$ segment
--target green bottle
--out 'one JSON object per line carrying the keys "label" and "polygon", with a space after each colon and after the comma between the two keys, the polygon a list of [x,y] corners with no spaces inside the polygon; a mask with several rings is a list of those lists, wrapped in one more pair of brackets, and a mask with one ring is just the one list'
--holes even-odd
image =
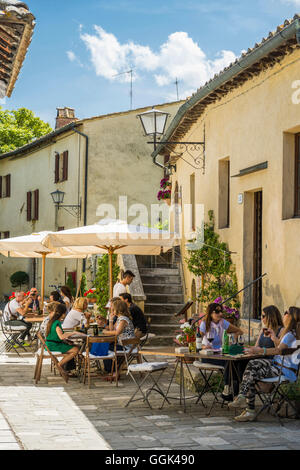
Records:
{"label": "green bottle", "polygon": [[222,348],[222,353],[225,354],[229,354],[229,337],[226,330],[225,329],[223,333]]}

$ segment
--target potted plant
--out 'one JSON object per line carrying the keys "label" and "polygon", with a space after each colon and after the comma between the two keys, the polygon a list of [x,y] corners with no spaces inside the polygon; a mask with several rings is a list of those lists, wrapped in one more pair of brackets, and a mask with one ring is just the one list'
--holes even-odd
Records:
{"label": "potted plant", "polygon": [[95,303],[97,302],[97,298],[96,289],[91,289],[85,292],[84,293],[84,298],[85,296],[88,300],[89,298],[89,302],[94,304]]}
{"label": "potted plant", "polygon": [[[240,318],[240,313],[238,309],[233,307],[232,309],[231,307],[224,304],[223,305],[223,312],[222,317],[228,321],[233,324],[236,324]],[[217,303],[221,304],[222,303],[224,299],[220,296],[214,300],[214,303]]]}
{"label": "potted plant", "polygon": [[157,195],[157,198],[160,202],[161,200],[165,201],[169,206],[171,202],[171,183],[168,178],[163,178],[160,182],[160,188],[161,188]]}
{"label": "potted plant", "polygon": [[176,342],[183,346],[187,346],[189,347],[189,351],[192,353],[196,352],[196,332],[195,328],[191,326],[189,322],[184,322],[181,326],[182,333],[176,336],[176,338],[175,342]]}

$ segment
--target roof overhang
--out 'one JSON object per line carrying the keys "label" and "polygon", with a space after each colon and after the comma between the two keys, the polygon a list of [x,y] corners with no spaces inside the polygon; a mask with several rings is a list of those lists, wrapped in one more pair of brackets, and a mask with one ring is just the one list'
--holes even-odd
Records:
{"label": "roof overhang", "polygon": [[[207,106],[217,101],[226,95],[228,92],[241,85],[253,77],[258,75],[264,70],[272,66],[281,61],[284,56],[292,52],[300,43],[300,15],[295,15],[294,19],[290,21],[286,20],[284,25],[278,27],[276,32],[270,32],[268,37],[264,38],[260,44],[256,44],[253,48],[242,54],[241,57],[231,64],[202,87],[188,100],[181,106],[161,140],[166,142],[173,141],[180,142],[182,139],[203,114]],[[160,144],[152,155],[154,159],[160,154],[170,155],[172,149],[172,145],[168,145]]]}
{"label": "roof overhang", "polygon": [[0,0],[0,99],[6,96],[10,97],[18,77],[31,41],[35,24],[35,18],[25,3],[15,0]]}

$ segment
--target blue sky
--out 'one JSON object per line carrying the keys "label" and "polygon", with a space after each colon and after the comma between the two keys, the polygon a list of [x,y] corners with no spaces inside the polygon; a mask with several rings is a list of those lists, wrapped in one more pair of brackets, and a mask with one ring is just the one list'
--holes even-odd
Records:
{"label": "blue sky", "polygon": [[6,100],[4,106],[10,108],[27,107],[53,126],[57,106],[69,106],[75,108],[77,117],[82,118],[127,110],[130,106],[128,75],[113,76],[134,67],[133,108],[176,100],[175,78],[179,78],[179,98],[187,97],[214,74],[240,55],[241,51],[258,42],[287,18],[293,17],[296,12],[300,12],[300,0],[204,0],[87,0],[27,0],[28,5],[36,17],[37,22],[32,42],[12,97]]}

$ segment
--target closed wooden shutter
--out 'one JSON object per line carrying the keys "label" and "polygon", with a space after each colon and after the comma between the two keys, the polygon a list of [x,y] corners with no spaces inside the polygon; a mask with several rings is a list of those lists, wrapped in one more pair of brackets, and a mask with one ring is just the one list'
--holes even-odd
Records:
{"label": "closed wooden shutter", "polygon": [[7,231],[3,233],[5,239],[8,238],[10,238],[10,233],[11,232]]}
{"label": "closed wooden shutter", "polygon": [[0,198],[2,198],[2,176],[0,176]]}
{"label": "closed wooden shutter", "polygon": [[58,183],[59,181],[59,168],[60,156],[57,152],[55,155],[55,183]]}
{"label": "closed wooden shutter", "polygon": [[39,191],[38,189],[34,191],[34,215],[33,220],[38,220],[39,218]]}
{"label": "closed wooden shutter", "polygon": [[10,174],[5,176],[6,184],[6,192],[5,197],[11,197],[11,176]]}
{"label": "closed wooden shutter", "polygon": [[68,178],[68,151],[64,151],[66,152],[63,152],[63,175],[62,181],[66,181]]}
{"label": "closed wooden shutter", "polygon": [[31,221],[32,219],[32,194],[31,192],[27,192],[27,221]]}

